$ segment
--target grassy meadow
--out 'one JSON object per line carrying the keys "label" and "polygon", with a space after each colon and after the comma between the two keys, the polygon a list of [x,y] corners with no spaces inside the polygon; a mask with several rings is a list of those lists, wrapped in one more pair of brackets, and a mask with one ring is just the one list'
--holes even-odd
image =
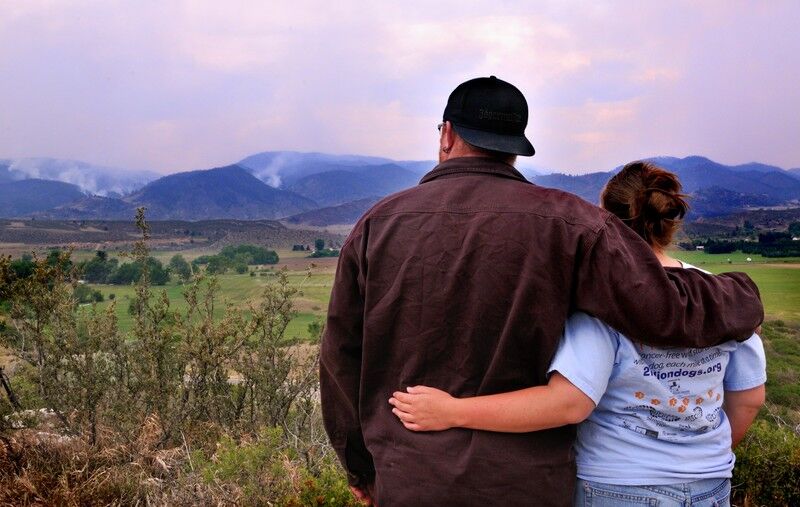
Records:
{"label": "grassy meadow", "polygon": [[765,258],[759,255],[736,252],[728,254],[709,254],[699,251],[692,252],[680,251],[671,252],[674,257],[716,274],[729,271],[737,271],[747,273],[759,287],[764,305],[767,319],[777,319],[796,324],[800,323],[800,258]]}
{"label": "grassy meadow", "polygon": [[[287,339],[305,339],[309,338],[308,325],[318,319],[324,318],[328,303],[336,265],[336,258],[306,258],[307,253],[280,250],[280,262],[274,266],[250,266],[251,273],[239,274],[230,273],[218,276],[221,299],[236,307],[246,309],[248,303],[257,300],[264,286],[272,280],[276,271],[286,270],[291,283],[301,291],[295,301],[296,316],[288,328]],[[728,271],[739,271],[747,273],[759,286],[768,319],[779,319],[789,323],[800,324],[800,258],[774,259],[738,252],[727,254],[709,254],[699,251],[675,251],[672,255],[684,261],[717,274]],[[106,299],[99,306],[103,308],[110,304],[109,295],[114,294],[116,302],[116,310],[121,330],[130,330],[132,319],[128,312],[128,306],[134,293],[133,286],[107,285],[96,285]],[[165,289],[175,310],[183,310],[186,306],[182,295],[184,287],[175,280],[165,286],[156,288],[157,292]],[[166,265],[176,252],[167,251],[157,251],[152,254]],[[189,261],[207,252],[189,251],[180,253]],[[74,259],[89,258],[94,252],[74,252]],[[221,316],[225,311],[225,304],[216,307],[216,315]]]}
{"label": "grassy meadow", "polygon": [[[280,261],[277,265],[267,266],[250,266],[248,273],[243,274],[227,273],[216,277],[219,283],[219,300],[225,303],[215,306],[215,317],[222,317],[228,304],[246,310],[249,303],[258,301],[265,285],[271,282],[278,271],[285,270],[292,285],[300,290],[294,302],[297,314],[287,329],[286,338],[304,340],[309,338],[308,325],[319,319],[323,318],[327,309],[337,258],[306,258],[307,253],[278,250]],[[102,310],[112,303],[108,297],[113,294],[119,326],[122,331],[127,331],[131,328],[133,320],[127,309],[134,294],[134,285],[91,285],[103,294],[105,301],[97,305]],[[172,308],[181,312],[187,308],[183,297],[184,285],[174,280],[163,286],[157,286],[153,288],[156,293],[166,290]],[[153,252],[153,255],[166,265],[175,253],[180,253],[189,261],[208,252],[189,252]],[[74,258],[79,259],[89,257],[94,252],[75,252]],[[129,262],[121,258],[120,262]]]}

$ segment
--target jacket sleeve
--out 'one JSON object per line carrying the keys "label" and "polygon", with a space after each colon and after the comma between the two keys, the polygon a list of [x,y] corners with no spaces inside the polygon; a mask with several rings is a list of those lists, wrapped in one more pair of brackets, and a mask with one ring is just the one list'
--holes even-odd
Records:
{"label": "jacket sleeve", "polygon": [[578,266],[574,298],[576,309],[592,314],[634,340],[655,346],[676,347],[707,347],[732,339],[742,341],[750,337],[763,319],[763,309],[757,287],[745,273],[727,273],[715,276],[691,269],[663,268],[649,246],[639,236],[616,217],[609,215],[604,228],[600,229],[594,241],[586,250]]}
{"label": "jacket sleeve", "polygon": [[351,237],[341,250],[329,305],[326,328],[322,339],[320,358],[320,388],[323,419],[327,434],[346,472],[351,485],[362,488],[374,482],[374,467],[372,457],[365,445],[360,424],[359,409],[359,389],[361,380],[362,337],[363,315],[364,310],[362,265],[359,259],[358,250],[360,241]]}

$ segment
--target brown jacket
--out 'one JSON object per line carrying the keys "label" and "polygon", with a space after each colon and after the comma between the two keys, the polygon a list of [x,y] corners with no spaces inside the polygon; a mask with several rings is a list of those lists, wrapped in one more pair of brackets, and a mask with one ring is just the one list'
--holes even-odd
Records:
{"label": "brown jacket", "polygon": [[529,184],[512,166],[482,158],[462,158],[445,161],[423,178],[420,185],[382,200],[359,221],[342,248],[332,293],[321,353],[321,390],[324,421],[331,441],[354,485],[373,485],[378,507],[465,505],[570,505],[575,478],[573,452],[574,426],[520,435],[458,429],[427,433],[409,432],[395,418],[387,401],[393,391],[424,383],[460,397],[497,393],[546,383],[546,373],[568,315],[577,309],[596,316],[629,337],[657,346],[708,346],[733,338],[748,338],[764,317],[756,286],[744,273],[709,276],[695,270],[663,269],[647,244],[614,216],[570,194]]}

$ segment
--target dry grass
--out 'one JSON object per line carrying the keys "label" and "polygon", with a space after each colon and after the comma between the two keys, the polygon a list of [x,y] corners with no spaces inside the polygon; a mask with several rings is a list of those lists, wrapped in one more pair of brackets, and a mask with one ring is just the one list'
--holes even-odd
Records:
{"label": "dry grass", "polygon": [[333,467],[326,468],[318,478],[311,477],[302,463],[285,452],[276,440],[266,442],[260,437],[249,437],[237,442],[212,430],[207,436],[210,449],[190,449],[188,445],[163,450],[157,447],[162,430],[157,418],[151,417],[144,425],[137,439],[129,443],[113,443],[106,438],[94,446],[80,438],[63,436],[55,433],[29,429],[0,434],[0,506],[184,506],[282,505],[295,507],[322,505],[355,507],[357,503],[349,493],[340,471]]}
{"label": "dry grass", "polygon": [[157,420],[149,420],[142,429],[138,439],[132,443],[101,446],[92,446],[83,439],[37,430],[23,430],[0,436],[0,505],[55,505],[72,506],[95,505],[142,505],[150,503],[160,494],[161,486],[175,477],[187,456],[183,448],[160,450],[155,447],[160,430]]}

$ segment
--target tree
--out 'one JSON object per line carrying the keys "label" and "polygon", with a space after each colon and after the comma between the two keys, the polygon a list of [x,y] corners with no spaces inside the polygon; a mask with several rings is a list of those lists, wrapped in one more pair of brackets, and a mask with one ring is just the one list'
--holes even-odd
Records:
{"label": "tree", "polygon": [[188,282],[191,278],[192,274],[192,270],[190,265],[182,255],[176,254],[169,261],[169,270],[176,275],[182,283]]}
{"label": "tree", "polygon": [[[111,275],[108,280],[109,283],[121,285],[125,285],[133,283],[139,280],[143,275],[143,263],[140,259],[133,262],[121,264]],[[160,261],[152,257],[148,257],[145,262],[148,270],[149,283],[153,285],[165,285],[169,280],[169,272]]]}
{"label": "tree", "polygon": [[317,238],[315,241],[315,249],[316,251],[320,251],[324,249],[325,243],[324,239]]}
{"label": "tree", "polygon": [[276,252],[260,246],[243,244],[236,246],[228,246],[222,249],[219,255],[223,256],[237,264],[244,263],[248,265],[257,264],[276,264],[279,260],[278,256]]}
{"label": "tree", "polygon": [[208,259],[206,270],[207,274],[224,274],[227,270],[229,266],[229,262],[227,258],[222,256],[213,256]]}
{"label": "tree", "polygon": [[88,286],[84,284],[78,284],[73,291],[73,297],[78,304],[85,304],[89,303],[93,301],[92,296],[92,289]]}
{"label": "tree", "polygon": [[800,235],[800,222],[792,222],[788,227],[788,232],[794,237],[799,237]]}
{"label": "tree", "polygon": [[110,277],[118,265],[118,261],[115,257],[109,260],[105,251],[98,251],[93,259],[79,264],[79,267],[82,273],[82,278],[88,282],[93,283],[108,283]]}

